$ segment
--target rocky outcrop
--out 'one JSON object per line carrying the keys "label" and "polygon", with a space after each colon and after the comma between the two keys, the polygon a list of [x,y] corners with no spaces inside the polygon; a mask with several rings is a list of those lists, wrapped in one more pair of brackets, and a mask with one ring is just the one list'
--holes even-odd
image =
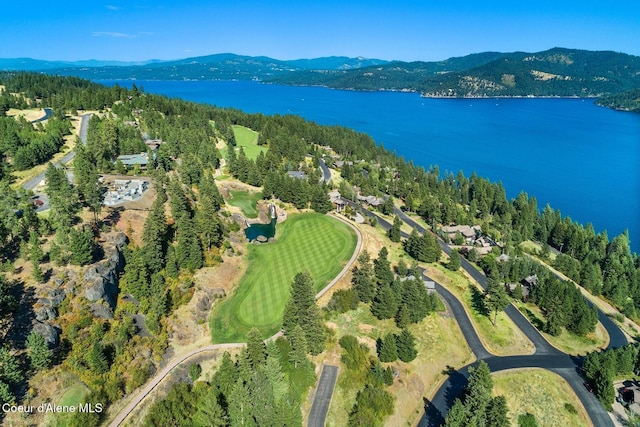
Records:
{"label": "rocky outcrop", "polygon": [[33,331],[41,335],[45,340],[45,341],[50,348],[54,348],[58,345],[60,332],[59,328],[53,326],[47,323],[38,322],[36,321],[33,325]]}
{"label": "rocky outcrop", "polygon": [[[106,241],[103,245],[103,249],[105,254],[105,259],[98,262],[87,267],[84,274],[85,290],[85,297],[91,302],[105,301],[111,311],[115,307],[118,291],[118,274],[123,271],[125,262],[122,250],[127,240],[125,233],[110,233],[105,236]],[[104,307],[98,308],[94,305],[101,318],[105,315]]]}

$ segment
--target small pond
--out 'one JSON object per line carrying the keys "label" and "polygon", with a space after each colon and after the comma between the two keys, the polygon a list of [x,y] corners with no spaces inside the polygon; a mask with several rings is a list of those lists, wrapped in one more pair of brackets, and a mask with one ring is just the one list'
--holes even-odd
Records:
{"label": "small pond", "polygon": [[245,230],[245,234],[248,240],[251,241],[256,240],[259,236],[263,236],[267,239],[271,238],[275,236],[277,218],[272,218],[270,223],[264,224],[256,223],[258,224],[252,224],[247,228]]}

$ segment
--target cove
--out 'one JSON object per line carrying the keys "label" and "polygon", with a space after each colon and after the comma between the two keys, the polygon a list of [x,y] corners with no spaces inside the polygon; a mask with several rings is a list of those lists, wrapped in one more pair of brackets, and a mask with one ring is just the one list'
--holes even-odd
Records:
{"label": "cove", "polygon": [[632,250],[640,253],[640,114],[620,112],[596,106],[591,99],[425,99],[416,94],[393,92],[360,92],[311,87],[280,86],[241,81],[97,81],[108,85],[117,84],[129,87],[134,83],[145,91],[223,107],[233,107],[252,113],[275,114],[295,114],[321,124],[346,126],[367,133],[386,148],[426,168],[437,164],[442,175],[462,170],[467,177],[474,172],[493,181],[502,181],[508,197],[516,197],[521,190],[537,198],[539,210],[547,204],[583,224],[592,223],[597,231],[608,230],[609,239],[628,228]]}

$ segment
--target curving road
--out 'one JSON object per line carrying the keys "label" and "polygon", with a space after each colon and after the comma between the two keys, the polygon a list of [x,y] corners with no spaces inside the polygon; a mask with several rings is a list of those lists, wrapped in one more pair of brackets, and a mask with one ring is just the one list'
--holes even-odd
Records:
{"label": "curving road", "polygon": [[322,170],[323,176],[322,180],[327,184],[328,184],[331,178],[331,174],[324,160],[325,159],[320,158],[319,160],[319,164]]}
{"label": "curving road", "polygon": [[[511,305],[504,310],[507,315],[535,346],[535,353],[530,355],[498,357],[489,353],[480,340],[470,319],[459,300],[436,281],[436,292],[438,292],[450,309],[458,323],[465,339],[478,360],[450,374],[449,378],[442,384],[431,401],[427,403],[424,416],[419,423],[420,427],[441,426],[449,409],[468,383],[469,368],[476,365],[480,360],[484,360],[492,372],[520,368],[540,368],[549,370],[558,374],[571,386],[583,405],[593,425],[597,427],[614,427],[613,422],[601,403],[583,385],[583,378],[579,375],[583,357],[573,357],[558,350],[549,343],[521,312]],[[626,345],[628,341],[616,324],[598,308],[599,319],[610,337],[608,348],[615,348]],[[486,277],[461,256],[461,267],[485,289],[487,285]],[[422,233],[430,232],[397,208],[394,212],[406,223]],[[367,209],[362,210],[366,215],[377,218],[378,224],[387,231],[391,226],[389,222]],[[438,240],[444,252],[450,254],[452,249],[438,238]],[[349,205],[358,206],[355,202],[343,198]],[[405,238],[407,233],[402,233]]]}
{"label": "curving road", "polygon": [[[204,352],[218,351],[222,349],[226,349],[244,347],[247,343],[222,343],[224,344],[207,345],[207,346],[194,349],[169,361],[165,367],[159,372],[140,390],[134,395],[126,406],[120,410],[109,424],[109,427],[119,427],[131,413],[142,401],[147,396],[161,383],[172,370],[189,359]],[[342,278],[351,267],[353,263],[357,258],[362,244],[362,234],[352,223],[334,215],[334,217],[344,222],[353,228],[357,236],[357,242],[356,247],[352,256],[338,275],[324,288],[314,297],[318,299],[328,291],[336,282]],[[320,409],[325,405],[321,401],[331,401],[331,394],[327,395],[329,391],[333,392],[333,386],[329,387],[325,383],[321,392],[317,393],[313,405],[318,406],[317,412],[314,418],[315,422],[322,422],[318,425],[324,425],[324,418],[327,412]],[[284,334],[281,331],[264,341],[275,339]],[[331,378],[331,367],[328,371],[329,379]]]}
{"label": "curving road", "polygon": [[[450,306],[468,343],[478,360],[485,360],[492,372],[520,368],[541,368],[550,370],[562,376],[572,388],[584,406],[594,426],[602,427],[615,425],[600,402],[584,388],[582,377],[579,373],[583,358],[570,356],[553,347],[515,306],[509,305],[504,312],[524,333],[534,345],[536,350],[533,355],[498,357],[489,354],[480,341],[461,303],[447,291],[438,284],[437,290]],[[469,373],[468,368],[478,363],[478,361],[451,374],[447,381],[442,385],[426,409],[419,426],[439,426],[444,422],[444,418],[455,399],[466,386]],[[607,315],[598,309],[598,315],[610,338],[608,348],[616,348],[627,344],[627,340],[623,333]],[[465,259],[461,258],[461,267],[485,289],[487,285],[486,277]],[[395,212],[402,220],[422,233],[429,232],[396,207]],[[451,254],[451,248],[439,239],[440,245],[447,254]]]}
{"label": "curving road", "polygon": [[[89,119],[92,113],[88,113],[81,116],[81,123],[79,133],[79,137],[82,143],[86,145],[88,127]],[[43,181],[45,177],[45,173],[43,172],[23,184],[23,188],[27,190],[33,190],[39,183]],[[61,167],[69,163],[73,159],[75,155],[75,151],[71,151],[64,156],[61,160],[54,165],[57,168]]]}

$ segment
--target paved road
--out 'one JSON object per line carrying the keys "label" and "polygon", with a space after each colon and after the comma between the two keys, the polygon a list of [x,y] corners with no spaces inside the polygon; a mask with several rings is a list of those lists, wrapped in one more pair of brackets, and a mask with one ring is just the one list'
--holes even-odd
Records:
{"label": "paved road", "polygon": [[[531,355],[499,357],[488,352],[480,340],[466,312],[458,299],[436,282],[436,290],[452,311],[468,344],[478,360],[485,360],[492,372],[517,368],[539,368],[551,370],[562,376],[572,388],[585,408],[594,426],[599,427],[614,427],[613,422],[600,402],[585,389],[579,371],[583,358],[570,356],[553,347],[527,319],[512,304],[504,311],[536,347],[535,353]],[[422,427],[441,426],[449,409],[468,383],[469,368],[479,363],[476,362],[452,373],[436,393],[432,401],[427,404],[424,416],[418,425]],[[626,338],[617,326],[602,311],[598,310],[600,320],[610,336],[609,348],[615,348],[627,344]],[[461,267],[485,289],[487,284],[486,277],[465,259],[461,258]],[[421,226],[399,209],[395,209],[395,213],[406,223],[422,233],[430,232]],[[374,213],[363,208],[363,213],[376,218],[383,229],[388,230],[391,224]],[[451,254],[451,248],[439,239],[440,245],[447,254]],[[354,207],[353,201],[345,200]]]}
{"label": "paved road", "polygon": [[[599,401],[587,391],[579,374],[583,359],[579,357],[571,357],[552,346],[528,320],[511,304],[505,311],[509,318],[518,326],[534,345],[536,350],[533,355],[500,357],[494,356],[487,357],[488,353],[479,341],[466,313],[458,300],[446,299],[451,307],[460,306],[455,315],[466,339],[472,350],[480,360],[485,360],[492,372],[517,368],[541,368],[550,370],[562,376],[572,388],[584,406],[594,426],[600,427],[613,426],[611,419]],[[451,374],[449,378],[440,388],[426,409],[425,415],[419,424],[420,427],[441,425],[448,410],[467,383],[469,366]],[[599,319],[610,336],[609,348],[615,348],[627,344],[626,338],[620,329],[602,311],[598,309]],[[486,277],[465,259],[461,257],[461,267],[485,289],[487,285]],[[399,209],[395,212],[404,221],[422,233],[428,232]],[[449,254],[452,249],[439,240],[444,251]]]}
{"label": "paved road", "polygon": [[[88,125],[89,119],[92,114],[83,114],[81,117],[81,124],[79,134],[80,139],[83,144],[86,144]],[[23,188],[27,190],[32,190],[36,187],[43,181],[45,177],[45,173],[43,172],[30,180],[24,184],[23,183]],[[54,166],[58,168],[67,164],[74,158],[76,152],[72,151],[64,156],[61,160],[54,165]]]}
{"label": "paved road", "polygon": [[41,117],[37,119],[31,121],[31,123],[36,123],[44,121],[48,119],[52,116],[53,112],[51,108],[44,108],[44,115]]}
{"label": "paved road", "polygon": [[319,163],[323,173],[323,179],[325,183],[329,182],[331,178],[331,174],[324,160],[325,159],[319,158]]}
{"label": "paved road", "polygon": [[310,412],[308,420],[307,427],[324,427],[326,417],[330,404],[338,372],[338,366],[324,365]]}
{"label": "paved road", "polygon": [[145,386],[145,387],[132,396],[130,401],[116,416],[109,424],[110,427],[116,427],[123,423],[128,416],[143,399],[157,387],[168,374],[180,364],[192,357],[205,352],[217,351],[225,349],[244,347],[246,343],[230,343],[226,344],[210,345],[193,350],[170,361],[165,368],[155,375]]}
{"label": "paved road", "polygon": [[[118,412],[109,425],[111,427],[118,427],[140,403],[143,399],[153,391],[172,370],[189,359],[204,352],[217,351],[221,349],[236,348],[245,346],[245,343],[231,343],[229,344],[223,344],[209,345],[195,349],[168,362],[167,366],[157,374],[139,391],[134,395],[126,406]],[[357,258],[362,244],[362,235],[358,229],[349,222],[337,217],[339,219],[351,226],[355,231],[358,239],[354,253],[340,273],[324,288],[315,296],[316,299],[321,297],[325,293],[348,271]],[[276,339],[283,334],[281,331],[268,339]],[[323,423],[326,416],[326,410],[328,410],[328,402],[327,407],[322,418]],[[331,394],[333,391],[333,384],[331,384]],[[331,395],[328,395],[328,399],[330,403]],[[324,372],[327,365],[325,365],[321,379]],[[318,390],[321,389],[319,384]],[[335,383],[334,377],[333,383]]]}

